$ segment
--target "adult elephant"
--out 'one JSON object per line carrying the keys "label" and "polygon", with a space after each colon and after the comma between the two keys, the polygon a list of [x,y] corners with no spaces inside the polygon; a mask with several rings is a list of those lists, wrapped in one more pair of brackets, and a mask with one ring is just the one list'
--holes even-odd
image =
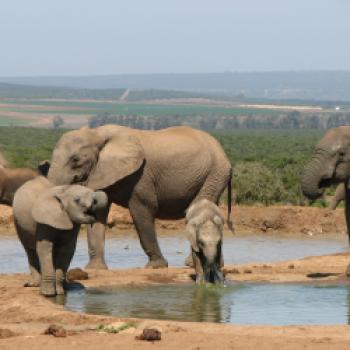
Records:
{"label": "adult elephant", "polygon": [[20,187],[26,182],[40,175],[46,176],[48,172],[49,165],[49,161],[44,161],[38,165],[37,172],[29,168],[10,168],[0,167],[0,204],[11,206],[16,192],[19,187]]}
{"label": "adult elephant", "polygon": [[[48,175],[48,179],[56,185],[78,183],[83,184],[95,190],[104,190],[110,202],[129,208],[143,249],[150,259],[146,266],[154,268],[166,267],[167,263],[160,250],[155,232],[155,218],[168,219],[178,219],[184,217],[186,208],[195,200],[205,198],[217,203],[224,189],[229,186],[228,221],[231,226],[231,165],[219,143],[207,133],[187,127],[176,127],[155,131],[138,130],[116,125],[106,125],[93,129],[85,128],[68,132],[61,137],[54,150]],[[99,269],[107,268],[104,259],[104,239],[105,225],[109,208],[88,233],[88,241],[90,261],[86,267]]]}
{"label": "adult elephant", "polygon": [[345,192],[345,214],[349,239],[350,237],[350,192],[349,188],[350,168],[350,126],[343,126],[329,130],[316,146],[311,161],[305,167],[301,183],[302,190],[305,196],[311,199],[316,199],[322,196],[325,188],[334,184],[343,183]]}

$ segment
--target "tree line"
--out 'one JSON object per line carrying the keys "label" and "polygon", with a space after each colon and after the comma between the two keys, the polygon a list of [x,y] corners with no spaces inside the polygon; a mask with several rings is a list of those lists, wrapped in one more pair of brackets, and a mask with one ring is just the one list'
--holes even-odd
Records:
{"label": "tree line", "polygon": [[225,130],[248,129],[306,129],[325,130],[335,127],[345,125],[350,125],[350,113],[346,112],[322,112],[318,114],[307,112],[292,111],[290,112],[282,112],[277,115],[263,115],[259,114],[247,115],[235,115],[231,116],[223,115],[196,115],[182,116],[126,115],[114,115],[110,113],[103,113],[90,117],[89,122],[89,126],[93,128],[107,124],[116,124],[146,130],[155,130],[178,125],[187,125],[204,130]]}

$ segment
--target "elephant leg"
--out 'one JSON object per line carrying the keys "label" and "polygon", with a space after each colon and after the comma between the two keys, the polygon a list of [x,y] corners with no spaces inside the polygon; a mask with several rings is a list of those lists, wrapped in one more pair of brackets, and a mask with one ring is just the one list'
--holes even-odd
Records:
{"label": "elephant leg", "polygon": [[184,265],[192,268],[194,267],[194,263],[192,253],[191,253],[186,257],[185,262],[184,264],[186,264]]}
{"label": "elephant leg", "polygon": [[55,260],[56,284],[56,292],[58,296],[64,294],[64,285],[66,281],[66,273],[68,269],[74,254],[76,247],[77,238],[78,234],[78,230],[75,232],[68,232],[69,237],[65,238],[63,243],[59,242],[56,247],[55,252],[54,260]]}
{"label": "elephant leg", "polygon": [[192,258],[196,274],[196,283],[199,284],[203,283],[204,281],[204,275],[202,263],[198,253],[192,251]]}
{"label": "elephant leg", "polygon": [[87,237],[88,241],[89,261],[85,268],[88,269],[98,269],[102,270],[105,269],[109,269],[105,261],[105,239],[106,223],[110,207],[109,205],[106,209],[101,212],[101,216],[98,221],[91,225],[87,225]]}
{"label": "elephant leg", "polygon": [[[347,181],[346,180],[344,184],[345,192],[345,216],[347,228],[347,232],[349,241],[350,243],[350,195],[349,182]],[[346,274],[349,278],[350,276],[350,264],[349,264],[346,269]]]}
{"label": "elephant leg", "polygon": [[37,251],[39,259],[41,270],[41,277],[40,290],[42,295],[48,296],[52,296],[56,295],[55,278],[55,272],[53,262],[53,242],[39,236],[37,243]]}
{"label": "elephant leg", "polygon": [[134,201],[129,205],[130,212],[133,219],[134,224],[139,237],[141,245],[144,251],[148,255],[149,261],[145,267],[148,268],[163,268],[168,266],[168,264],[161,252],[156,235],[155,231],[155,227],[154,216],[150,210],[142,204]]}
{"label": "elephant leg", "polygon": [[27,254],[30,272],[31,273],[31,277],[29,281],[24,284],[24,287],[36,287],[40,286],[41,277],[40,272],[40,266],[38,257],[37,252],[33,249],[25,249]]}

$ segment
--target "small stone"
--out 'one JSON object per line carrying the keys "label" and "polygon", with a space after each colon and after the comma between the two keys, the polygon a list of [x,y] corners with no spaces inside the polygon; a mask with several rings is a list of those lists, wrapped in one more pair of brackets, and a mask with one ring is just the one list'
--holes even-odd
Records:
{"label": "small stone", "polygon": [[124,250],[129,250],[129,245],[125,245],[127,246],[124,246]]}
{"label": "small stone", "polygon": [[247,274],[251,274],[252,272],[252,270],[250,269],[244,269],[244,271],[243,272]]}
{"label": "small stone", "polygon": [[16,335],[17,334],[12,331],[8,329],[1,329],[0,327],[0,339],[8,338],[12,337]]}
{"label": "small stone", "polygon": [[295,267],[295,265],[294,264],[290,264],[289,266],[288,264],[288,269],[294,269]]}
{"label": "small stone", "polygon": [[67,278],[69,281],[80,280],[87,280],[89,277],[87,272],[79,268],[76,268],[69,270],[67,274]]}
{"label": "small stone", "polygon": [[349,264],[346,269],[345,274],[347,277],[350,277],[350,264]]}
{"label": "small stone", "polygon": [[66,337],[67,335],[67,331],[61,326],[57,326],[59,325],[52,324],[45,330],[44,334],[51,335],[52,335],[55,337]]}
{"label": "small stone", "polygon": [[152,328],[145,328],[142,333],[141,335],[134,337],[138,340],[153,341],[157,341],[161,340],[161,333],[159,330]]}

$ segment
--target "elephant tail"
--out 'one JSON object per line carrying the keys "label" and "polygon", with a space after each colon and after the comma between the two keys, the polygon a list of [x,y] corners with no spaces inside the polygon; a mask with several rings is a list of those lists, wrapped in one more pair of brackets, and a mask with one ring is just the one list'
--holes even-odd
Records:
{"label": "elephant tail", "polygon": [[229,180],[227,186],[227,211],[228,209],[227,218],[227,225],[231,232],[234,232],[234,229],[232,217],[232,169],[231,172]]}

